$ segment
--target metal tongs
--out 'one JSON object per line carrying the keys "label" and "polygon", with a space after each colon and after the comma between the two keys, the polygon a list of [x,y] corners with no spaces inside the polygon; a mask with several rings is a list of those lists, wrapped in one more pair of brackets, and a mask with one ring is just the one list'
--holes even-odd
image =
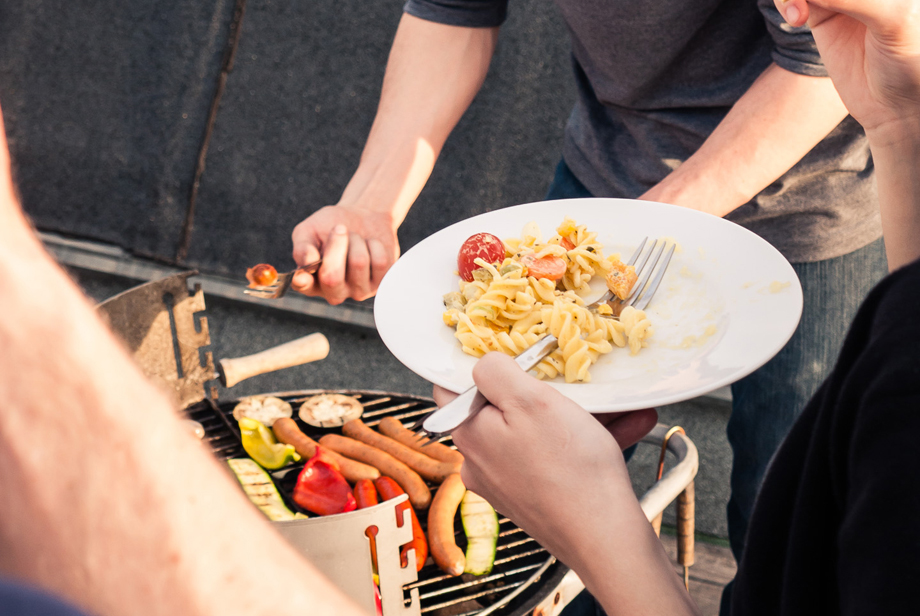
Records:
{"label": "metal tongs", "polygon": [[244,293],[262,299],[277,299],[283,297],[290,288],[293,277],[297,272],[304,271],[311,274],[315,273],[319,268],[322,263],[322,258],[307,264],[289,272],[278,274],[277,280],[270,285],[257,285],[244,289]]}

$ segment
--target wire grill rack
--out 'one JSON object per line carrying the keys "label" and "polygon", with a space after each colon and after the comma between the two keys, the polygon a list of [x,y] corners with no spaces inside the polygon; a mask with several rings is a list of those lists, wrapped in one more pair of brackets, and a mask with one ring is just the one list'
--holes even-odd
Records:
{"label": "wire grill rack", "polygon": [[[446,575],[431,560],[418,572],[418,580],[403,589],[407,593],[414,588],[418,589],[422,614],[434,616],[473,616],[526,614],[555,587],[568,570],[533,539],[506,518],[500,516],[500,532],[495,563],[491,574],[478,577],[467,574],[457,577]],[[377,391],[353,390],[304,390],[270,394],[290,402],[296,409],[299,402],[311,396],[326,393],[341,393],[357,397],[364,406],[363,421],[370,426],[376,426],[383,417],[393,417],[408,425],[434,408],[434,402],[428,398]],[[215,401],[207,399],[186,409],[187,416],[201,423],[205,430],[204,440],[219,460],[245,456],[238,428],[232,414],[236,401]],[[299,510],[291,498],[296,474],[289,467],[272,473],[280,492],[291,510]],[[315,439],[338,429],[315,428],[300,421],[295,414],[294,419],[307,435]],[[459,546],[463,549],[465,538],[458,519],[454,528]],[[418,517],[422,526],[426,526],[425,515]],[[450,446],[450,437],[445,437],[442,442]]]}

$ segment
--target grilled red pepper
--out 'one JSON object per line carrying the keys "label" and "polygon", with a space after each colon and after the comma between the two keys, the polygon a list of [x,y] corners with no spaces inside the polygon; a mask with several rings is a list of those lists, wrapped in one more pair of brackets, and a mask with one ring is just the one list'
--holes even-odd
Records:
{"label": "grilled red pepper", "polygon": [[319,515],[329,515],[351,511],[356,508],[356,501],[349,485],[339,470],[337,464],[326,452],[322,447],[317,447],[316,453],[305,465],[298,477],[293,494],[293,500],[301,507]]}

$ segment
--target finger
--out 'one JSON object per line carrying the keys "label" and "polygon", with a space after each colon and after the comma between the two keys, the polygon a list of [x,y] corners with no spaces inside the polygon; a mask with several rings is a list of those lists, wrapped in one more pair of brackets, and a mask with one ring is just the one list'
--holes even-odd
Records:
{"label": "finger", "polygon": [[808,5],[806,0],[773,0],[777,9],[788,24],[795,27],[799,27],[805,25],[808,15]]}
{"label": "finger", "polygon": [[499,352],[492,352],[481,358],[474,367],[473,376],[475,383],[485,397],[504,412],[526,412],[536,415],[553,404],[560,405],[571,404],[571,402],[550,386],[525,373],[514,361],[511,357]]}
{"label": "finger", "polygon": [[346,278],[351,297],[356,300],[363,300],[373,295],[371,291],[371,263],[368,247],[363,237],[356,233],[350,233],[349,238]]}
{"label": "finger", "polygon": [[[470,452],[472,448],[485,445],[488,439],[490,443],[501,442],[507,427],[504,412],[491,404],[487,404],[477,413],[452,431],[451,436],[454,443],[461,452]],[[470,459],[475,459],[475,455]]]}
{"label": "finger", "polygon": [[295,263],[299,266],[316,261],[320,256],[320,251],[319,247],[322,246],[322,239],[317,236],[315,227],[305,220],[297,225],[292,232],[292,255]]}
{"label": "finger", "polygon": [[902,3],[894,2],[884,2],[861,0],[810,0],[806,3],[802,0],[788,0],[799,5],[803,4],[809,27],[813,28],[838,13],[851,17],[867,26],[869,30],[878,35],[886,35],[901,29],[906,22]]}
{"label": "finger", "polygon": [[604,426],[617,442],[622,450],[638,442],[654,428],[658,419],[657,409],[644,409],[635,411],[622,413],[596,414],[595,416]]}
{"label": "finger", "polygon": [[313,275],[303,271],[297,271],[292,278],[291,287],[292,289],[305,295],[315,295],[319,293],[319,290],[314,290],[314,284],[315,280]]}
{"label": "finger", "polygon": [[433,388],[433,396],[438,407],[442,407],[454,399],[458,395],[450,391],[439,386],[435,385]]}
{"label": "finger", "polygon": [[376,292],[384,276],[394,261],[390,255],[390,251],[387,250],[383,243],[374,238],[366,240],[370,258],[371,276],[371,291]]}
{"label": "finger", "polygon": [[341,304],[348,296],[348,289],[345,283],[349,239],[347,227],[339,223],[332,230],[323,248],[323,262],[317,275],[324,296],[331,305]]}
{"label": "finger", "polygon": [[[291,288],[305,295],[316,295],[320,293],[320,290],[315,288],[316,282],[314,275],[306,271],[297,270],[292,278]],[[306,264],[314,263],[320,259],[320,252],[318,247],[310,243],[303,242],[299,249],[295,248],[295,254],[301,254],[301,260],[298,262],[295,256],[298,267],[302,266]]]}

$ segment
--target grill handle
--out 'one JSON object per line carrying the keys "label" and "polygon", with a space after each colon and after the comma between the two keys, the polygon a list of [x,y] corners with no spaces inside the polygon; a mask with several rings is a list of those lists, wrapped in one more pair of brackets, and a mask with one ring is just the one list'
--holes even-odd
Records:
{"label": "grill handle", "polygon": [[326,337],[320,333],[315,333],[257,353],[242,357],[219,360],[217,367],[218,377],[224,387],[230,387],[242,381],[251,377],[323,359],[329,354],[329,343]]}

